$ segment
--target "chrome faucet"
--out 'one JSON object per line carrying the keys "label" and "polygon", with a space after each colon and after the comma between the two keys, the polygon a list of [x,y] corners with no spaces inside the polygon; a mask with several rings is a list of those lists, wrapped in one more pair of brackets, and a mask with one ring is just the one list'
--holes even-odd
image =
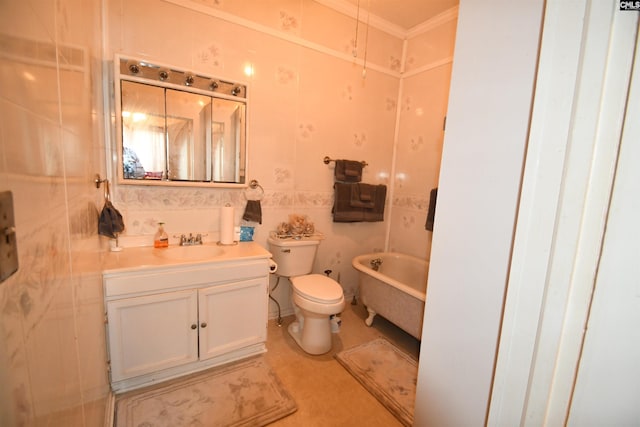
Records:
{"label": "chrome faucet", "polygon": [[[182,246],[203,245],[202,237],[203,237],[201,233],[199,233],[195,236],[194,237],[193,233],[189,233],[189,236],[184,235],[186,234],[181,234],[179,237],[179,245]],[[178,236],[174,236],[174,237],[178,237]]]}
{"label": "chrome faucet", "polygon": [[382,263],[383,262],[381,258],[377,258],[370,261],[371,268],[375,271],[378,271],[380,266]]}

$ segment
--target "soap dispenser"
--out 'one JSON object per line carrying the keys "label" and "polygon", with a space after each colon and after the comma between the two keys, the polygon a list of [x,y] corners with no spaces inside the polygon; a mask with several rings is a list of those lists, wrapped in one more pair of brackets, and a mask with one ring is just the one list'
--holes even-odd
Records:
{"label": "soap dispenser", "polygon": [[157,248],[165,248],[169,246],[169,242],[167,233],[165,231],[163,225],[164,225],[163,221],[158,223],[159,226],[157,231],[154,237],[154,247]]}

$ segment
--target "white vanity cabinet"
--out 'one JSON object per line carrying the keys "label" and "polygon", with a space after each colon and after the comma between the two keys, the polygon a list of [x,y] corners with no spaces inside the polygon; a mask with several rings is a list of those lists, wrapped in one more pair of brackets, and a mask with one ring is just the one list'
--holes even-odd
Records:
{"label": "white vanity cabinet", "polygon": [[120,271],[108,271],[104,273],[105,300],[111,384],[114,391],[124,391],[265,352],[267,321],[269,271],[268,258],[256,259],[210,263],[167,265]]}

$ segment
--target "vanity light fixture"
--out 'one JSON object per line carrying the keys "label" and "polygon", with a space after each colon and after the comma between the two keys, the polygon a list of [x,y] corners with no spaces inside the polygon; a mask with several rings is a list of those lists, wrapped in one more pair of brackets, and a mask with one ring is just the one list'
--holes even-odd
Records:
{"label": "vanity light fixture", "polygon": [[119,57],[118,62],[119,72],[121,76],[129,76],[137,80],[143,79],[153,85],[158,83],[182,86],[200,91],[213,92],[217,94],[237,97],[242,98],[246,97],[246,85],[242,83],[229,81],[211,76],[200,75],[192,71],[184,71],[168,65],[150,63],[145,60]]}

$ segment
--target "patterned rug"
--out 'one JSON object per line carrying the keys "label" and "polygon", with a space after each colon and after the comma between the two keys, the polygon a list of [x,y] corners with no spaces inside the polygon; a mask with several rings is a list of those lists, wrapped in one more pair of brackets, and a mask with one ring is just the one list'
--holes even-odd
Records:
{"label": "patterned rug", "polygon": [[285,389],[272,369],[262,357],[259,357],[212,369],[180,379],[139,390],[131,391],[116,398],[115,427],[143,427],[208,426],[263,426],[297,411],[297,406]]}
{"label": "patterned rug", "polygon": [[412,426],[415,404],[415,395],[417,380],[417,362],[411,357],[401,351],[384,339],[380,338],[338,353],[335,357],[346,369],[402,423],[407,426]]}

